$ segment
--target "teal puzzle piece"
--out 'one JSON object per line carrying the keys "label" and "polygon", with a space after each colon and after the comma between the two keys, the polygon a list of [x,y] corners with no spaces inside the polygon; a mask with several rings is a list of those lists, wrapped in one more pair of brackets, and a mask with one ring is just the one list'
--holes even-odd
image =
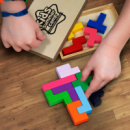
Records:
{"label": "teal puzzle piece", "polygon": [[75,90],[82,104],[82,106],[77,108],[77,109],[79,113],[80,114],[86,112],[88,114],[92,112],[92,109],[87,98],[84,93],[84,91],[83,91],[81,86],[77,86],[79,87],[75,87]]}

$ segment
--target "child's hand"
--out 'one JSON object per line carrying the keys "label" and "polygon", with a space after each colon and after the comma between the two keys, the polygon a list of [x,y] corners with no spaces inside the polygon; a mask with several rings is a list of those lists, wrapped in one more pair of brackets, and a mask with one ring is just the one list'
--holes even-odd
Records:
{"label": "child's hand", "polygon": [[29,14],[26,15],[21,17],[14,17],[12,16],[3,18],[2,28],[1,35],[2,40],[5,47],[8,48],[12,46],[16,52],[20,52],[22,49],[26,51],[28,51],[33,48],[37,48],[45,38],[45,37],[39,28],[38,24],[35,22]]}
{"label": "child's hand", "polygon": [[120,62],[119,53],[116,53],[115,48],[111,47],[113,46],[107,46],[103,41],[102,44],[97,50],[88,62],[85,67],[83,71],[81,80],[84,81],[89,76],[92,71],[94,71],[94,76],[92,82],[91,82],[89,87],[85,93],[87,97],[88,98],[94,92],[98,90],[108,83],[110,81],[118,77],[121,72],[121,66]]}

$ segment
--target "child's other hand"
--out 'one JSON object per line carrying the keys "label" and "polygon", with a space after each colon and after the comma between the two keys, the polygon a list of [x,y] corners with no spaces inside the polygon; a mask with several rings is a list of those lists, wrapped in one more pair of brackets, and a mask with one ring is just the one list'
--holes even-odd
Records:
{"label": "child's other hand", "polygon": [[15,17],[11,16],[3,18],[2,28],[1,32],[1,36],[3,43],[6,48],[8,48],[12,46],[16,52],[18,52],[22,51],[22,49],[26,51],[29,51],[30,49],[34,49],[38,47],[45,38],[45,37],[39,28],[38,24],[37,24],[29,14],[26,15],[21,17]]}
{"label": "child's other hand", "polygon": [[89,76],[92,71],[94,72],[94,76],[92,82],[91,82],[89,87],[86,91],[85,93],[88,99],[93,92],[94,92],[100,89],[110,81],[118,77],[121,72],[121,67],[119,55],[118,51],[115,51],[116,48],[114,48],[111,46],[105,45],[105,43],[102,43],[91,58],[86,65],[83,71],[81,81],[84,81]]}

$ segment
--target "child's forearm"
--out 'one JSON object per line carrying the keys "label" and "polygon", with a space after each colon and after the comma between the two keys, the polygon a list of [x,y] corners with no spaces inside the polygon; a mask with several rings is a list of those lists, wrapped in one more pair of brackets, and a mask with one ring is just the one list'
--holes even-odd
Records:
{"label": "child's forearm", "polygon": [[1,11],[5,11],[11,13],[19,12],[20,11],[26,8],[26,5],[24,1],[9,1],[7,2],[3,2],[1,5]]}
{"label": "child's forearm", "polygon": [[121,13],[121,14],[118,19],[116,23],[112,29],[105,38],[104,41],[105,45],[107,46],[111,46],[113,50],[113,52],[118,53],[120,53],[126,43],[130,36],[130,0],[126,0],[126,2]]}

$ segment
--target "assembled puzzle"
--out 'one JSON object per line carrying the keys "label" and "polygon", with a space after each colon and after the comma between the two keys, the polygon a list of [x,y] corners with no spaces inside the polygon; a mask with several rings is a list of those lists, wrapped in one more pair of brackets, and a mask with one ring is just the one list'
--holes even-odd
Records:
{"label": "assembled puzzle", "polygon": [[[49,105],[50,106],[52,106],[60,103],[64,103],[64,104],[67,109],[74,124],[75,125],[81,124],[82,123],[88,121],[88,113],[89,115],[92,111],[92,108],[89,102],[84,93],[84,91],[86,91],[89,86],[90,82],[92,81],[92,77],[90,75],[85,82],[81,82],[80,79],[82,75],[79,68],[78,67],[72,68],[71,68],[70,64],[66,64],[56,68],[57,76],[58,74],[59,79],[55,81],[42,85],[42,89]],[[101,101],[100,97],[102,97],[104,93],[102,89],[96,92],[91,95],[90,100],[94,107],[101,105]]]}

